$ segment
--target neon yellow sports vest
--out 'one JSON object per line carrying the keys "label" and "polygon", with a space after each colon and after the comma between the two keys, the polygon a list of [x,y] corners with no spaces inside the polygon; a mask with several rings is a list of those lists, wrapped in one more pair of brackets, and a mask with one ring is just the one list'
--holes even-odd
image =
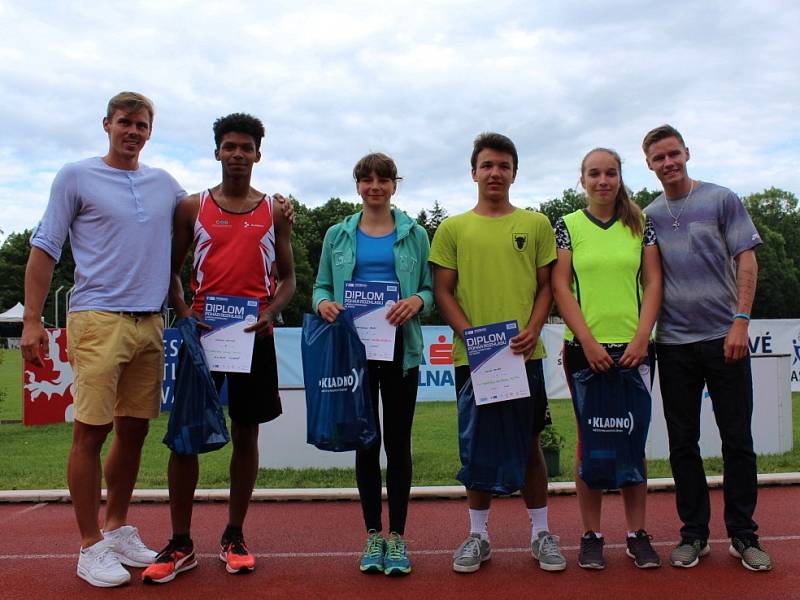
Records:
{"label": "neon yellow sports vest", "polygon": [[[572,247],[572,292],[581,308],[583,316],[594,338],[600,343],[627,343],[631,341],[637,330],[641,305],[642,289],[640,281],[642,253],[642,235],[636,235],[620,221],[615,219],[608,226],[592,219],[581,209],[563,217],[569,233]],[[574,340],[574,334],[567,328],[564,335],[567,340]]]}

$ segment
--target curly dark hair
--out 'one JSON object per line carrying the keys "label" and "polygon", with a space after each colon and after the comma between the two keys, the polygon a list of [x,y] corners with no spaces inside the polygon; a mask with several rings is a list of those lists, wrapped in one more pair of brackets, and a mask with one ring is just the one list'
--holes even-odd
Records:
{"label": "curly dark hair", "polygon": [[261,120],[249,114],[243,113],[234,113],[223,117],[218,118],[213,125],[214,138],[217,150],[219,149],[221,141],[225,134],[232,132],[243,133],[252,137],[256,146],[256,150],[260,150],[261,140],[265,137],[266,133],[265,128]]}

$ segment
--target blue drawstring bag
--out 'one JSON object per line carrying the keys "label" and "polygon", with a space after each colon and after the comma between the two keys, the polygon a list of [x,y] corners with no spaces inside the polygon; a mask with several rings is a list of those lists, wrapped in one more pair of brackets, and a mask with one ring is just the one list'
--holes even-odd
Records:
{"label": "blue drawstring bag", "polygon": [[462,466],[456,477],[469,490],[476,490],[500,494],[511,494],[522,488],[524,484],[532,436],[534,401],[530,398],[517,399],[476,406],[472,383],[470,378],[460,390],[457,401],[459,428],[459,452]]}
{"label": "blue drawstring bag", "polygon": [[213,451],[223,447],[230,439],[216,388],[208,368],[198,332],[196,319],[188,317],[179,320],[175,325],[182,336],[183,344],[177,370],[174,401],[163,443],[178,454],[191,455]]}
{"label": "blue drawstring bag", "polygon": [[377,441],[377,433],[373,413],[368,374],[366,352],[355,328],[351,312],[347,310],[340,312],[335,322],[329,323],[316,315],[304,314],[301,345],[307,416],[307,442],[322,450],[340,452],[367,448]]}
{"label": "blue drawstring bag", "polygon": [[573,402],[581,434],[582,455],[579,475],[591,489],[613,489],[640,484],[646,481],[644,461],[645,445],[651,417],[651,396],[637,368],[613,368],[604,373],[596,373],[589,369],[583,369],[573,374]]}

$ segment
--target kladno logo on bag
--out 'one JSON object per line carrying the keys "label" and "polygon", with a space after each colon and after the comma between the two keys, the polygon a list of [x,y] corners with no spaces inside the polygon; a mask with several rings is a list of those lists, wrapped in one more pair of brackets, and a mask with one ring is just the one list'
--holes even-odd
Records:
{"label": "kladno logo on bag", "polygon": [[590,417],[587,422],[594,432],[605,433],[620,433],[627,430],[628,435],[632,434],[634,427],[634,418],[631,412],[628,412],[628,417]]}
{"label": "kladno logo on bag", "polygon": [[360,384],[363,376],[363,369],[356,370],[354,367],[350,374],[342,376],[322,377],[318,383],[323,393],[330,393],[348,391],[355,392]]}

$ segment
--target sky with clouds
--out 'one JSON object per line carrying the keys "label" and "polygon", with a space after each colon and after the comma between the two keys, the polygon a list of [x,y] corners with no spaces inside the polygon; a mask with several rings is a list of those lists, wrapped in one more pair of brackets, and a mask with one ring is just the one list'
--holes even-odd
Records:
{"label": "sky with clouds", "polygon": [[692,152],[690,174],[747,194],[775,186],[800,194],[800,73],[798,69],[800,4],[795,1],[594,1],[378,2],[346,1],[194,2],[187,0],[108,3],[0,1],[0,225],[5,234],[34,226],[44,211],[53,177],[63,163],[106,152],[108,142],[100,125],[108,98],[126,88],[152,97],[157,109],[153,135],[141,160],[168,169],[190,193],[219,182],[219,168],[213,158],[212,120],[229,112],[248,111],[264,120],[268,132],[253,184],[264,191],[291,194],[313,207],[334,196],[357,201],[351,171],[356,160],[372,150],[393,155],[404,178],[395,201],[412,215],[438,201],[451,215],[472,207],[476,198],[468,162],[474,135],[485,130],[501,131],[516,141],[521,167],[512,192],[512,203],[533,207],[577,184],[580,158],[594,146],[610,146],[622,154],[624,179],[633,190],[659,185],[644,163],[639,143],[647,130],[668,121],[681,130]]}

